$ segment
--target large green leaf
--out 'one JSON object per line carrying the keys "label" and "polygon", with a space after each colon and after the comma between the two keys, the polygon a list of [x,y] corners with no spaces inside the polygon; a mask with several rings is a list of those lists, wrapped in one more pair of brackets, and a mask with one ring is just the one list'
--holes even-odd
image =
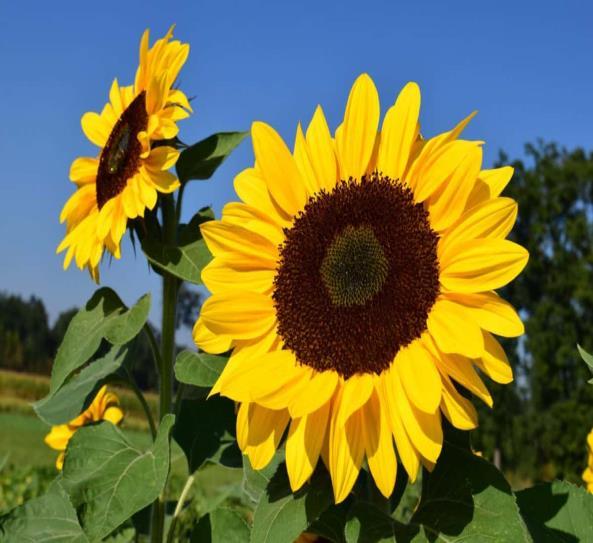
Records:
{"label": "large green leaf", "polygon": [[281,465],[269,482],[255,510],[251,535],[251,543],[293,543],[301,533],[305,531],[333,502],[333,496],[331,483],[328,473],[323,469],[317,469],[310,482],[294,494],[291,491],[285,466]]}
{"label": "large green leaf", "polygon": [[538,485],[516,493],[517,502],[523,517],[534,541],[538,541],[565,543],[581,541],[593,541],[593,495],[587,493],[584,488],[576,486],[564,481],[554,481],[556,482]]}
{"label": "large green leaf", "polygon": [[77,374],[73,375],[69,380],[54,392],[50,392],[47,396],[33,405],[38,416],[46,423],[52,425],[62,424],[71,420],[81,413],[91,402],[98,390],[105,382],[108,376],[116,372],[121,366],[126,356],[126,351],[117,346],[113,346],[105,356],[92,362]]}
{"label": "large green leaf", "polygon": [[50,386],[50,395],[56,392],[71,374],[89,360],[99,347],[103,339],[114,345],[122,345],[128,342],[139,333],[147,320],[151,301],[150,294],[144,295],[132,308],[128,309],[112,289],[104,287],[96,291],[84,307],[73,318],[69,325],[63,340],[59,348],[53,365]]}
{"label": "large green leaf", "polygon": [[215,383],[222,372],[228,360],[227,357],[202,353],[198,353],[194,351],[184,350],[177,357],[175,364],[175,375],[178,381],[200,387],[212,387]]}
{"label": "large green leaf", "polygon": [[197,213],[188,224],[182,226],[179,233],[177,245],[167,244],[155,237],[145,237],[142,242],[142,248],[149,262],[157,269],[168,273],[182,280],[197,284],[202,284],[201,272],[212,257],[201,235],[199,224],[212,219],[213,215],[207,207]]}
{"label": "large green leaf", "polygon": [[249,541],[250,533],[250,529],[244,518],[236,511],[226,508],[219,508],[201,518],[192,533],[190,543],[245,543]]}
{"label": "large green leaf", "polygon": [[181,182],[186,182],[193,179],[202,180],[209,179],[220,165],[243,140],[247,136],[248,132],[222,132],[214,134],[182,151],[176,165],[177,174]]}
{"label": "large green leaf", "polygon": [[186,455],[190,472],[197,471],[207,460],[231,467],[241,467],[241,455],[236,446],[234,404],[231,400],[221,397],[214,397],[209,399],[199,399],[183,398],[177,421],[173,431],[173,437],[183,450]]}
{"label": "large green leaf", "polygon": [[284,461],[284,450],[280,448],[274,456],[271,462],[263,470],[254,470],[251,466],[248,458],[245,454],[243,457],[243,479],[242,483],[243,491],[248,498],[255,504],[259,503],[266,489],[272,478],[279,468],[280,464]]}
{"label": "large green leaf", "polygon": [[495,541],[512,541],[517,543],[530,541],[525,525],[522,520],[514,497],[507,482],[499,471],[491,464],[464,448],[446,441],[433,473],[424,473],[422,497],[417,509],[411,520],[411,524],[420,527],[429,540],[476,542],[488,540]]}
{"label": "large green leaf", "polygon": [[0,540],[5,543],[21,543],[25,542],[38,543],[88,543],[88,539],[81,527],[75,510],[68,496],[59,484],[54,484],[46,495],[31,500],[0,517]]}
{"label": "large green leaf", "polygon": [[155,441],[149,450],[141,451],[129,442],[119,428],[107,422],[85,427],[77,431],[68,445],[61,482],[79,511],[79,517],[85,532],[92,541],[100,539],[106,536],[137,512],[155,500],[161,492],[168,476],[170,464],[170,445],[169,436],[175,417],[167,414],[162,420]]}

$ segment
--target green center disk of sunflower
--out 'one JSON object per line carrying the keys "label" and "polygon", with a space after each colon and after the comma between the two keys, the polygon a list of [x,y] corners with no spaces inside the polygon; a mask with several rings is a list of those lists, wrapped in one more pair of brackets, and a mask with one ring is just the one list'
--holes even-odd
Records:
{"label": "green center disk of sunflower", "polygon": [[319,371],[334,370],[346,378],[358,373],[380,373],[388,368],[400,349],[420,337],[426,329],[428,315],[439,294],[439,271],[437,253],[438,236],[431,228],[428,215],[422,204],[415,203],[412,191],[402,183],[374,173],[359,180],[341,181],[331,192],[321,191],[310,199],[291,227],[286,230],[274,283],[273,297],[278,323],[278,332],[287,348],[294,352],[298,361]]}

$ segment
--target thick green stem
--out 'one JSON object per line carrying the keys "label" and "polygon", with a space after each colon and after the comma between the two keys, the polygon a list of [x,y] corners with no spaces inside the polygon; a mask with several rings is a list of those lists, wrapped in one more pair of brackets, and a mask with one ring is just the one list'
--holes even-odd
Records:
{"label": "thick green stem", "polygon": [[[172,412],[173,380],[173,368],[175,352],[175,327],[178,280],[165,272],[163,276],[162,323],[161,335],[160,386],[159,417],[160,421],[167,414]],[[162,200],[163,235],[165,244],[175,245],[177,233],[177,219],[174,201],[172,195],[165,195]],[[151,543],[162,543],[164,534],[165,504],[167,484],[159,498],[153,505],[151,535]]]}

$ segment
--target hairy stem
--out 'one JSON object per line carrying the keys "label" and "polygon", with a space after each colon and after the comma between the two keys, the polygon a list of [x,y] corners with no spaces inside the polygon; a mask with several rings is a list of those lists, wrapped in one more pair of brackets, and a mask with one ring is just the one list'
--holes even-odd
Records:
{"label": "hairy stem", "polygon": [[[175,352],[175,325],[178,288],[178,280],[173,276],[165,272],[163,276],[161,347],[159,410],[159,420],[172,411],[173,381],[173,367]],[[177,236],[177,217],[173,195],[163,195],[162,203],[163,237],[166,244],[175,245]],[[163,542],[165,513],[165,504],[167,485],[166,483],[163,491],[153,505],[151,535],[151,543],[159,543]]]}

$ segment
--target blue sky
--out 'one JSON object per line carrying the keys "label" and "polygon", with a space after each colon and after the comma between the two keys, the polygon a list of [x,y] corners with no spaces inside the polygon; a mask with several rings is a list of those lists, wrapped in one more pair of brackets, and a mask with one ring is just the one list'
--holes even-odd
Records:
{"label": "blue sky", "polygon": [[[524,143],[540,137],[574,147],[593,148],[593,4],[586,2],[376,2],[372,1],[226,2],[39,2],[34,5],[5,1],[0,8],[0,54],[3,70],[0,92],[0,155],[2,162],[0,209],[0,290],[43,297],[52,320],[63,309],[82,304],[96,288],[88,276],[74,268],[64,273],[55,249],[64,234],[57,215],[73,188],[67,177],[70,163],[77,156],[96,152],[80,131],[80,117],[85,111],[102,109],[113,77],[128,85],[134,78],[139,38],[147,26],[155,36],[163,35],[170,23],[177,22],[176,36],[191,44],[191,53],[179,82],[188,95],[194,96],[195,115],[181,125],[181,139],[191,143],[219,130],[246,130],[254,119],[269,122],[292,144],[297,121],[308,122],[317,103],[322,103],[332,129],[339,123],[351,82],[363,71],[370,73],[379,89],[383,111],[391,104],[400,88],[411,79],[422,86],[422,128],[427,136],[445,130],[476,108],[480,112],[465,134],[486,140],[485,163],[491,165],[502,148],[512,157],[521,156]],[[123,260],[102,266],[102,282],[117,289],[128,304],[150,289],[154,294],[153,319],[157,319],[160,296],[158,277],[148,271],[145,261],[126,242]],[[186,190],[185,212],[187,216],[203,205],[213,205],[217,213],[225,202],[234,199],[232,177],[253,160],[250,142],[246,141],[210,182],[195,182]]]}

